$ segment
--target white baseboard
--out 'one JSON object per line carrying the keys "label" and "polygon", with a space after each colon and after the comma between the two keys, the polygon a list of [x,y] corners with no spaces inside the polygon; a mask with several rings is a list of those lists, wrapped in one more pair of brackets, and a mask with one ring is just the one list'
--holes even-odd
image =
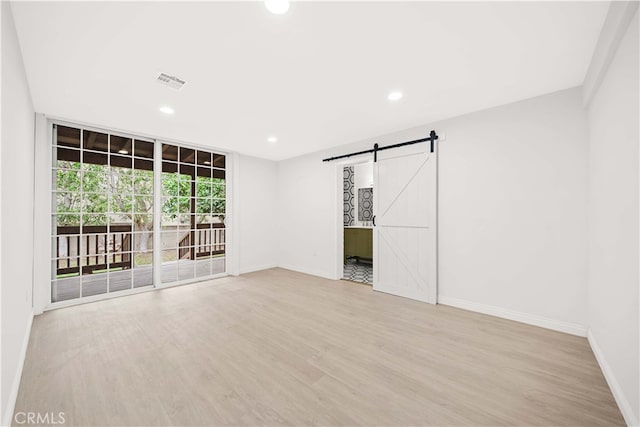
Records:
{"label": "white baseboard", "polygon": [[631,406],[606,359],[590,328],[588,331],[587,338],[592,350],[610,389],[623,416],[628,426],[636,426],[640,425],[640,420],[636,419]]}
{"label": "white baseboard", "polygon": [[254,272],[269,269],[278,267],[277,266],[277,264],[266,264],[266,265],[247,267],[249,268],[241,268],[240,270],[240,274],[245,274]]}
{"label": "white baseboard", "polygon": [[321,272],[315,271],[311,271],[304,268],[288,265],[280,265],[277,267],[281,268],[301,273],[319,277],[331,280],[337,280],[332,275]]}
{"label": "white baseboard", "polygon": [[25,360],[34,316],[32,312],[28,320],[27,327],[19,357],[18,364],[11,388],[3,421],[2,419],[3,426],[11,426],[19,389]]}
{"label": "white baseboard", "polygon": [[515,321],[544,328],[566,333],[583,337],[587,337],[587,327],[582,325],[551,319],[544,317],[483,304],[444,296],[438,296],[438,303],[480,313],[486,314]]}

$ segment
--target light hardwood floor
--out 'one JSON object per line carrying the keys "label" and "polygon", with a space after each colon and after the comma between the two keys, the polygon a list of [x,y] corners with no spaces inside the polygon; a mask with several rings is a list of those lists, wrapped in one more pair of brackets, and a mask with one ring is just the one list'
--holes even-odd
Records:
{"label": "light hardwood floor", "polygon": [[429,305],[372,291],[369,287],[342,281],[332,281],[279,269],[238,276],[46,312],[35,319],[15,411],[65,412],[66,425],[352,425],[364,426],[447,425],[537,425],[552,426],[624,425],[623,420],[585,339],[449,307]]}

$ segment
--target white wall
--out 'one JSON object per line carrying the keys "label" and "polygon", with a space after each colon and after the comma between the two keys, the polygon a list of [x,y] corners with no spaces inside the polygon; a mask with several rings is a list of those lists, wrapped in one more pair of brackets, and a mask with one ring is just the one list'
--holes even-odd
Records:
{"label": "white wall", "polygon": [[638,269],[639,251],[638,247],[639,193],[639,107],[638,60],[639,44],[638,15],[637,11],[599,87],[593,96],[588,107],[590,141],[589,158],[589,252],[588,319],[591,343],[628,424],[636,425],[640,422],[639,363],[639,273]]}
{"label": "white wall", "polygon": [[277,230],[276,223],[280,211],[277,201],[277,171],[276,162],[238,154],[237,159],[238,172],[235,176],[238,181],[235,186],[237,193],[234,197],[237,204],[237,223],[235,229],[239,249],[236,253],[239,258],[239,272],[244,273],[277,266],[278,262]]}
{"label": "white wall", "polygon": [[32,317],[32,306],[33,200],[33,172],[34,114],[9,2],[2,1],[2,100],[1,163],[2,233],[1,237],[2,255],[0,262],[2,290],[1,323],[2,348],[1,353],[2,364],[1,404],[2,422],[6,424],[11,419],[22,367],[22,363]]}
{"label": "white wall", "polygon": [[341,164],[321,162],[321,158],[372,147],[374,142],[384,145],[427,136],[432,128],[446,138],[440,143],[439,280],[441,301],[531,322],[577,334],[586,334],[587,214],[587,134],[586,113],[582,107],[580,88],[575,88],[352,144],[280,162],[278,167],[280,250],[280,266],[331,278],[338,278],[337,235],[341,219],[336,167],[341,168]]}
{"label": "white wall", "polygon": [[[443,302],[480,304],[473,308],[573,333],[584,334],[586,322],[587,136],[586,114],[582,107],[580,90],[576,88],[445,121],[434,125],[435,130],[445,133],[446,139],[440,146],[439,205],[439,283]],[[491,306],[516,313],[492,311]],[[520,314],[533,316],[520,318]]]}

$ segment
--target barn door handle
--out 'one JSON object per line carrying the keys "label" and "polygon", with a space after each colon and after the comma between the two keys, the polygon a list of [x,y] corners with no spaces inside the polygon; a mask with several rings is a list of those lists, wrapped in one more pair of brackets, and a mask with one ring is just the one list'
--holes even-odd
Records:
{"label": "barn door handle", "polygon": [[376,216],[374,215],[372,219],[373,224],[374,228],[376,226],[376,222],[375,219],[376,221]]}

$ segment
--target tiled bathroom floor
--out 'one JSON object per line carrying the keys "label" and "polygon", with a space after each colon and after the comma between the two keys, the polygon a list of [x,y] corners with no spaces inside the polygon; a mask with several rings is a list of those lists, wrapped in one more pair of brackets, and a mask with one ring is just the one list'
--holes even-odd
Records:
{"label": "tiled bathroom floor", "polygon": [[373,284],[373,272],[372,265],[368,263],[358,262],[354,260],[349,259],[344,266],[343,274],[343,278],[349,280],[369,284]]}

